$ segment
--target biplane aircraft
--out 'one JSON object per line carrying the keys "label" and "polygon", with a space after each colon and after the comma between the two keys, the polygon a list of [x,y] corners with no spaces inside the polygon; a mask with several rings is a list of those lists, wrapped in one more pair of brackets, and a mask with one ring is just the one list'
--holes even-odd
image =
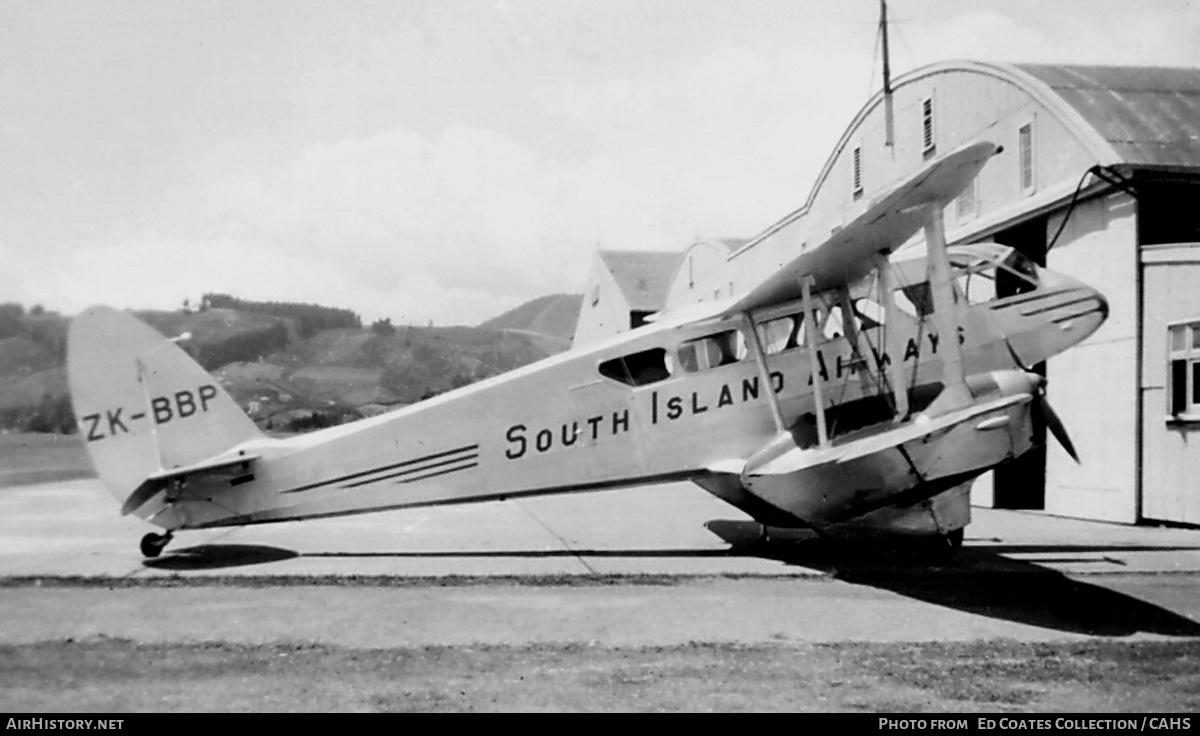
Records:
{"label": "biplane aircraft", "polygon": [[[74,320],[69,337],[69,380],[79,428],[99,475],[123,508],[166,531],[143,538],[141,552],[156,557],[177,531],[690,480],[768,527],[803,527],[825,534],[864,531],[911,535],[954,549],[970,519],[968,492],[972,478],[1027,451],[1035,442],[1034,422],[1042,423],[1075,455],[1063,426],[1045,400],[1045,380],[1028,368],[1092,335],[1108,314],[1105,298],[1092,287],[1037,266],[1011,248],[989,243],[946,248],[941,213],[999,149],[979,142],[947,154],[871,202],[862,214],[817,247],[806,248],[743,295],[669,311],[638,329],[379,416],[291,438],[266,437],[221,387],[178,346],[132,316],[103,306],[88,309]],[[892,253],[923,229],[928,255],[902,261]]]}

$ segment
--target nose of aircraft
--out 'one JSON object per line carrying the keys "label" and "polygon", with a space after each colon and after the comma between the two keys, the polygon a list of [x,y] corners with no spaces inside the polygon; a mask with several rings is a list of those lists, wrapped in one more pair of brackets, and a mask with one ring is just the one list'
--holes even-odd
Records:
{"label": "nose of aircraft", "polygon": [[1096,332],[1107,318],[1110,310],[1108,301],[1098,290],[1076,279],[1045,269],[1040,269],[1038,286],[1035,290],[997,301],[993,312],[1011,347],[1023,365],[1034,365],[1082,341]]}
{"label": "nose of aircraft", "polygon": [[1092,335],[1103,323],[1107,318],[1110,310],[1107,298],[1098,290],[1078,280],[1059,274],[1054,274],[1057,278],[1059,291],[1046,299],[1042,314],[1046,315],[1058,328],[1071,337],[1070,344],[1074,345]]}

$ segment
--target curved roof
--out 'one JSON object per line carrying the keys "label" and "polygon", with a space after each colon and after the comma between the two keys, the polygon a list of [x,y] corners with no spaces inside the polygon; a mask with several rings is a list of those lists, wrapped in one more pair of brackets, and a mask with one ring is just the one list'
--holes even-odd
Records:
{"label": "curved roof", "polygon": [[1120,163],[1139,165],[1200,166],[1200,68],[1040,65],[1016,65],[1019,69],[1053,90],[1054,94],[1083,118],[1113,149]]}
{"label": "curved roof", "polygon": [[[1012,83],[1055,115],[1097,162],[1104,165],[1161,166],[1200,168],[1200,68],[1011,64],[969,61],[947,61],[925,66],[902,75],[893,82],[893,89],[932,75],[949,72],[971,72],[1001,79]],[[852,120],[830,154],[804,204],[753,238],[742,250],[746,250],[807,212],[841,153],[864,119],[883,102],[882,90],[871,97]]]}

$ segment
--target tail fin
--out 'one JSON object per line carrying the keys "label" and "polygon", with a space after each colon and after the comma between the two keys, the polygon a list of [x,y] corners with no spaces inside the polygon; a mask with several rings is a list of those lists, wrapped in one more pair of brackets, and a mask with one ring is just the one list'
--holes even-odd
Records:
{"label": "tail fin", "polygon": [[148,476],[178,467],[195,464],[263,435],[219,384],[181,349],[132,315],[105,307],[91,307],[73,320],[68,339],[68,376],[74,410],[80,432],[99,477],[120,501],[129,496]]}

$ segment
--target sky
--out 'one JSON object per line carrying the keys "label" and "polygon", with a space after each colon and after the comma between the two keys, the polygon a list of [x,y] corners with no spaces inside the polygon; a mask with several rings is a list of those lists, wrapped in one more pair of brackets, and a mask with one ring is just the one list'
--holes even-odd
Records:
{"label": "sky", "polygon": [[[680,250],[697,237],[750,237],[804,202],[816,176],[849,122],[880,85],[877,0],[120,0],[0,0],[0,298],[74,314],[90,304],[170,310],[212,291],[253,299],[313,302],[354,309],[368,321],[386,317],[397,323],[476,324],[534,297],[581,290],[595,249]],[[893,75],[944,60],[1200,66],[1200,0],[889,0]]]}

